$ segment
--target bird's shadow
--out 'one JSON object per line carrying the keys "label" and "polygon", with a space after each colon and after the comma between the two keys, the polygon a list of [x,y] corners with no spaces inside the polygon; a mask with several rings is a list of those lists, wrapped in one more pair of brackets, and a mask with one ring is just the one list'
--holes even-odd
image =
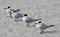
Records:
{"label": "bird's shadow", "polygon": [[60,31],[54,30],[52,31],[44,31],[44,33],[60,33]]}

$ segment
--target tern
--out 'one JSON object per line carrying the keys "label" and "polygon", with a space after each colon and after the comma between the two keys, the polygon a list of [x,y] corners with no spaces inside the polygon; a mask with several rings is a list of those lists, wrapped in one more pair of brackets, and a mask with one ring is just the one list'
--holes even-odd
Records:
{"label": "tern", "polygon": [[36,27],[40,29],[41,30],[40,34],[42,34],[43,33],[45,29],[50,28],[56,26],[54,25],[47,25],[43,23],[40,21],[35,23]]}
{"label": "tern", "polygon": [[9,6],[5,7],[4,9],[8,14],[9,12],[9,16],[12,17],[12,12],[15,12],[13,11],[18,12],[21,10],[19,9],[13,9]]}
{"label": "tern", "polygon": [[23,22],[26,22],[26,26],[29,27],[29,24],[36,21],[41,20],[43,19],[36,19],[28,16],[28,14],[24,14],[21,18]]}

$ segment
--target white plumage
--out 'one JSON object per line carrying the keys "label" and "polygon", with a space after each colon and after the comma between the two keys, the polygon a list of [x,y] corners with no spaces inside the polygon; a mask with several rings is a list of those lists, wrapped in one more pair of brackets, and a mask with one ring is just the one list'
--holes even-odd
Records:
{"label": "white plumage", "polygon": [[23,17],[22,15],[22,21],[27,23],[28,26],[29,24],[30,23],[37,21],[42,19],[37,19],[29,17],[26,13]]}
{"label": "white plumage", "polygon": [[36,23],[35,22],[36,28],[38,28],[42,31],[39,33],[43,33],[44,30],[51,27],[54,27],[56,25],[47,25],[43,23],[40,21]]}

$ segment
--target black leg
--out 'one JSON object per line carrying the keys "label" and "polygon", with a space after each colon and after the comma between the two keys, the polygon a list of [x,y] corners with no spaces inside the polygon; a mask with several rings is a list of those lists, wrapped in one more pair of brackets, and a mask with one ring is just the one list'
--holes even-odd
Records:
{"label": "black leg", "polygon": [[9,13],[10,17],[12,17],[12,13],[10,11]]}
{"label": "black leg", "polygon": [[15,21],[18,22],[18,18],[15,18]]}
{"label": "black leg", "polygon": [[43,32],[40,32],[40,34],[43,34]]}
{"label": "black leg", "polygon": [[43,30],[42,28],[40,34],[43,34]]}
{"label": "black leg", "polygon": [[27,22],[26,27],[30,27],[29,22],[28,24]]}

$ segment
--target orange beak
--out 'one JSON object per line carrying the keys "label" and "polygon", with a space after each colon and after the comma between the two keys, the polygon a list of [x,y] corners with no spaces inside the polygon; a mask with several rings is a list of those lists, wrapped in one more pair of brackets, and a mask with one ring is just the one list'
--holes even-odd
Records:
{"label": "orange beak", "polygon": [[2,8],[5,9],[7,8]]}
{"label": "orange beak", "polygon": [[35,24],[37,24],[36,22]]}

